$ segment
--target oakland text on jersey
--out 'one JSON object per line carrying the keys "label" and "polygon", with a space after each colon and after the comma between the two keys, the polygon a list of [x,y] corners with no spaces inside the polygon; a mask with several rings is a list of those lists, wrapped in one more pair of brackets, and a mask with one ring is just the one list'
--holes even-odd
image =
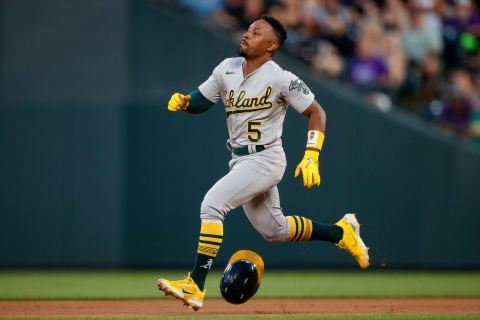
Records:
{"label": "oakland text on jersey", "polygon": [[271,96],[273,90],[271,86],[268,86],[265,91],[264,95],[261,97],[249,97],[245,98],[246,94],[246,90],[241,90],[236,99],[235,98],[235,92],[233,89],[229,91],[228,95],[226,95],[225,104],[226,115],[227,119],[231,114],[241,113],[252,112],[269,109],[273,107],[273,103],[267,99]]}

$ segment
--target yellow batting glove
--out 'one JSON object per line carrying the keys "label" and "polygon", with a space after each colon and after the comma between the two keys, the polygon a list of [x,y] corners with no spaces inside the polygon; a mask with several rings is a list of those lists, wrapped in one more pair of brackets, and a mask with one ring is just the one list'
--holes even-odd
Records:
{"label": "yellow batting glove", "polygon": [[297,167],[295,171],[295,176],[296,178],[299,174],[301,170],[303,174],[303,178],[304,186],[310,188],[315,185],[319,186],[321,181],[319,173],[318,164],[319,151],[313,150],[306,150],[304,157],[300,163]]}
{"label": "yellow batting glove", "polygon": [[168,110],[174,112],[178,111],[179,110],[186,110],[189,104],[189,101],[191,97],[190,95],[183,96],[185,95],[178,93],[174,93],[176,94],[173,94],[168,104]]}
{"label": "yellow batting glove", "polygon": [[307,135],[307,149],[305,153],[304,157],[300,163],[297,167],[295,171],[295,176],[296,178],[299,174],[301,170],[303,174],[303,178],[304,186],[310,188],[315,185],[319,186],[321,180],[320,177],[318,167],[318,161],[319,153],[322,147],[324,139],[325,138],[324,133],[318,130],[310,130]]}

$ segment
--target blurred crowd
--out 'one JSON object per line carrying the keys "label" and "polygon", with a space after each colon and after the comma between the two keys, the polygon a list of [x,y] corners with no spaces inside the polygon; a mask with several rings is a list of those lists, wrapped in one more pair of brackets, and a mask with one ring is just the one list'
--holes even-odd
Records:
{"label": "blurred crowd", "polygon": [[238,42],[250,24],[266,13],[281,21],[289,33],[283,49],[310,63],[315,73],[322,77],[340,80],[363,92],[370,103],[387,112],[393,105],[405,109],[439,125],[446,133],[466,139],[471,139],[480,145],[480,27],[479,0],[374,0],[180,0],[184,5],[189,7],[205,21],[218,27],[229,29]]}

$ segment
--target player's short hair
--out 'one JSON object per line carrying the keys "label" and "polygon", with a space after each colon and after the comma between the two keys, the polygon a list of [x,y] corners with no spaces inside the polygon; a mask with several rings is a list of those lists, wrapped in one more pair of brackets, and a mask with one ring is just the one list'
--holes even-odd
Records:
{"label": "player's short hair", "polygon": [[281,47],[285,41],[287,37],[287,33],[283,25],[276,19],[270,16],[263,14],[260,19],[264,20],[269,23],[272,27],[276,36],[277,36],[278,42],[279,47]]}

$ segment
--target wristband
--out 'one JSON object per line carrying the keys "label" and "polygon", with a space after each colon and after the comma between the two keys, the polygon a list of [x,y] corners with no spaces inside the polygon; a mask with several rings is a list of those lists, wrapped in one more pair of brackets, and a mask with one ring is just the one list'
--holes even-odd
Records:
{"label": "wristband", "polygon": [[324,133],[318,130],[309,130],[307,136],[307,143],[306,147],[309,148],[313,148],[318,150],[319,151],[321,150],[325,137]]}

